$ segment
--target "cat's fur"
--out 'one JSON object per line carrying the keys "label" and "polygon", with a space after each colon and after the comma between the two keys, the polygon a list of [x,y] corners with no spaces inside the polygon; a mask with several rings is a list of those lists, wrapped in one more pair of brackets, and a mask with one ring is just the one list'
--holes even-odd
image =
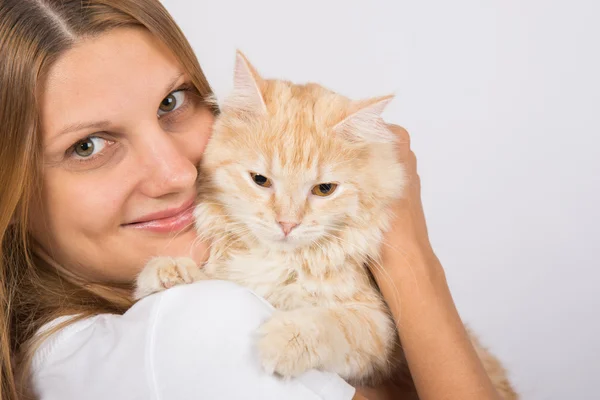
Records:
{"label": "cat's fur", "polygon": [[[213,279],[231,280],[249,288],[270,302],[278,310],[260,329],[259,352],[264,369],[286,376],[295,376],[311,368],[333,371],[355,384],[373,383],[390,376],[404,357],[398,355],[397,334],[388,310],[365,265],[377,266],[383,235],[391,220],[390,205],[402,195],[405,175],[394,145],[395,137],[380,116],[391,96],[355,102],[315,84],[297,85],[282,80],[263,80],[242,54],[238,52],[233,93],[224,102],[202,161],[199,183],[199,201],[195,214],[198,232],[212,241],[210,257],[201,273],[189,267],[156,261],[139,276],[139,293],[151,293],[170,281],[201,279],[204,274]],[[499,363],[475,342],[480,352],[493,363],[496,382],[506,382],[506,398],[515,398]],[[329,197],[321,197],[311,192],[317,185],[330,183],[338,185]],[[269,179],[271,187],[263,187],[254,182],[252,174],[259,174]],[[296,224],[287,235],[283,232]]]}

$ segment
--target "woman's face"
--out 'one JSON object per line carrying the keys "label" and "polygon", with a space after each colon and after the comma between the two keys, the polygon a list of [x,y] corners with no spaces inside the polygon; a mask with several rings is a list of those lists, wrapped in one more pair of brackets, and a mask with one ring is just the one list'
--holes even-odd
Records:
{"label": "woman's face", "polygon": [[84,40],[61,56],[49,71],[41,96],[41,128],[43,139],[43,179],[42,196],[32,206],[32,234],[54,260],[85,279],[103,282],[130,282],[149,259],[156,255],[191,256],[198,261],[204,256],[204,247],[194,245],[196,237],[191,212],[195,194],[196,168],[210,135],[213,119],[211,112],[204,107],[179,62],[166,47],[145,30],[129,28],[114,30],[98,37]]}

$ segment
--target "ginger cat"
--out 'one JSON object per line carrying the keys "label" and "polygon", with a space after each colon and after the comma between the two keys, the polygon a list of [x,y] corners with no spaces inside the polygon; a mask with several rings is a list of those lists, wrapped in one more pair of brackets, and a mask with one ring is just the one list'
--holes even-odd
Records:
{"label": "ginger cat", "polygon": [[[234,281],[249,288],[272,304],[278,310],[260,329],[260,338],[257,344],[263,368],[284,376],[297,376],[312,367],[335,372],[353,384],[374,384],[401,370],[408,375],[398,343],[396,328],[386,305],[365,265],[378,262],[383,235],[391,220],[390,205],[401,196],[405,178],[403,166],[398,162],[394,145],[395,137],[380,116],[392,95],[355,102],[315,84],[297,85],[284,81],[263,79],[239,51],[236,62],[233,93],[223,102],[200,168],[198,203],[195,214],[198,233],[212,242],[210,257],[201,271],[190,259],[156,258],[147,265],[138,278],[137,298],[179,283],[208,278]],[[474,343],[496,385],[508,399],[516,398],[499,362],[473,339]]]}

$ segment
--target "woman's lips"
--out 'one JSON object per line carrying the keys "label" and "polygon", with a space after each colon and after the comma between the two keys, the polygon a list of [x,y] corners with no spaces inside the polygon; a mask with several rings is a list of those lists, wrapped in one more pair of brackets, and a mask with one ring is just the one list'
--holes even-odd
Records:
{"label": "woman's lips", "polygon": [[158,233],[164,233],[179,232],[192,226],[194,222],[193,214],[194,208],[194,201],[192,200],[180,207],[151,214],[141,218],[137,221],[123,225],[126,227],[143,230],[146,230]]}

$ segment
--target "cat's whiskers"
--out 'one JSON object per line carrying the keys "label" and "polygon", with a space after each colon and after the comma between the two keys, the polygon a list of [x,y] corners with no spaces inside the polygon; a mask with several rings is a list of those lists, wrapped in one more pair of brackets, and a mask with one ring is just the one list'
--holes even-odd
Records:
{"label": "cat's whiskers", "polygon": [[242,227],[240,228],[228,229],[228,233],[215,240],[211,242],[211,246],[214,246],[224,240],[232,240],[232,244],[238,242],[242,240],[242,235],[249,232],[247,228],[246,227]]}
{"label": "cat's whiskers", "polygon": [[[189,228],[194,226],[195,222],[193,221],[184,226],[184,227],[177,231],[169,241],[166,246],[167,247],[169,247],[176,238],[183,233],[187,231]],[[192,246],[194,245],[195,239],[193,243],[192,241]]]}
{"label": "cat's whiskers", "polygon": [[[214,231],[214,229],[209,230],[211,231],[204,230],[200,232],[197,232],[197,235],[200,240],[209,240],[213,239],[218,235],[220,238],[220,232],[216,231]],[[231,226],[229,225],[235,226],[239,224],[240,225],[244,225],[241,223],[229,223],[226,225]]]}
{"label": "cat's whiskers", "polygon": [[[232,238],[228,235],[220,235],[218,231],[211,234],[207,234],[205,230],[204,232],[199,232],[197,238],[194,240],[193,247],[197,246],[201,242],[205,240],[210,241],[210,245],[211,247],[224,240],[231,240]],[[241,240],[239,236],[249,232],[248,228],[243,223],[239,222],[232,221],[228,221],[227,224],[228,227],[236,227],[227,231],[230,233],[234,233],[234,241],[232,244],[237,242]]]}
{"label": "cat's whiskers", "polygon": [[[236,239],[233,240],[223,247],[216,250],[217,251],[221,254],[226,254],[228,251],[230,249],[235,245],[241,241],[242,240]],[[216,248],[215,245],[216,243],[212,244],[211,245],[211,249],[215,249]]]}
{"label": "cat's whiskers", "polygon": [[[215,251],[217,252],[217,255],[221,256],[227,253],[229,249],[241,241],[239,238],[235,238],[232,240],[230,236],[225,235],[210,244],[210,249],[211,253]],[[217,247],[218,244],[225,240],[229,240],[229,242],[223,247]]]}
{"label": "cat's whiskers", "polygon": [[317,246],[324,254],[325,252],[325,250],[324,249],[319,242],[319,239],[321,238],[316,238],[318,239],[315,239],[311,241],[311,245],[313,244]]}

